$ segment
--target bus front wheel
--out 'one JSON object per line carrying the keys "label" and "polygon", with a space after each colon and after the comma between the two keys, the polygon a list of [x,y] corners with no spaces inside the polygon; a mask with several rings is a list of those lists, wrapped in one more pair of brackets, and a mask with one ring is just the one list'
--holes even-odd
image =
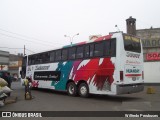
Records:
{"label": "bus front wheel", "polygon": [[81,83],[79,86],[78,90],[79,94],[81,97],[85,97],[85,98],[89,97],[89,89],[87,84],[85,83]]}
{"label": "bus front wheel", "polygon": [[67,84],[67,91],[68,95],[72,96],[76,96],[77,94],[77,88],[74,82],[71,82]]}

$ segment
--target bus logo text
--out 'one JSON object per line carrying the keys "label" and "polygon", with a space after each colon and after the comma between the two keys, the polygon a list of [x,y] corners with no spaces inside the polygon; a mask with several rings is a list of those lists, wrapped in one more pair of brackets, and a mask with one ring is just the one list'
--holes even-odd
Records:
{"label": "bus logo text", "polygon": [[50,66],[49,65],[47,66],[37,66],[36,65],[35,70],[48,70]]}
{"label": "bus logo text", "polygon": [[127,57],[138,58],[140,57],[140,54],[135,54],[127,52],[127,56],[126,54]]}
{"label": "bus logo text", "polygon": [[126,73],[139,73],[140,70],[138,69],[126,69]]}

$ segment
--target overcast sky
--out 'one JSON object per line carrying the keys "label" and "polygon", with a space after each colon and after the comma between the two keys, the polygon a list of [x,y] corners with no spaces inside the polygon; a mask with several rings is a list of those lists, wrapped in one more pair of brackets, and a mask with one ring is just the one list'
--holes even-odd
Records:
{"label": "overcast sky", "polygon": [[[70,44],[70,39],[63,36],[65,35],[72,36],[79,32],[79,35],[74,37],[73,42],[74,43],[85,41],[89,40],[89,35],[98,35],[96,34],[106,35],[110,32],[118,31],[115,27],[116,24],[120,30],[126,32],[126,22],[125,20],[131,16],[136,18],[137,29],[144,29],[152,27],[155,28],[160,28],[160,0],[0,0],[0,50],[11,51],[9,52],[15,54],[19,53],[23,53],[23,48],[25,44],[27,49],[26,53],[31,54],[34,52],[38,52],[53,49],[57,47],[61,47],[64,45]],[[18,49],[10,49],[12,48],[20,48]]]}

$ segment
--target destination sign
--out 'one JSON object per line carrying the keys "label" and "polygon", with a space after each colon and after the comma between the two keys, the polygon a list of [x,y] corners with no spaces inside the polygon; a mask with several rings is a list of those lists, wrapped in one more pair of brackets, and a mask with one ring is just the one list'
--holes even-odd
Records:
{"label": "destination sign", "polygon": [[34,80],[48,80],[59,81],[60,79],[61,72],[59,71],[38,71],[34,72]]}
{"label": "destination sign", "polygon": [[140,42],[140,39],[132,36],[126,35],[124,35],[124,39],[126,40],[130,40],[136,42]]}

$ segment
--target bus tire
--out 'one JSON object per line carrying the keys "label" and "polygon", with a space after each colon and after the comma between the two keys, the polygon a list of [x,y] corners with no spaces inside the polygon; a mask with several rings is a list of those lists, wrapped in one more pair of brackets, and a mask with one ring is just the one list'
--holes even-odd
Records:
{"label": "bus tire", "polygon": [[78,88],[78,91],[80,96],[85,98],[89,97],[89,89],[87,84],[85,83],[81,83]]}
{"label": "bus tire", "polygon": [[75,83],[73,82],[69,82],[67,85],[67,91],[68,95],[72,96],[76,96],[77,94],[77,87]]}

